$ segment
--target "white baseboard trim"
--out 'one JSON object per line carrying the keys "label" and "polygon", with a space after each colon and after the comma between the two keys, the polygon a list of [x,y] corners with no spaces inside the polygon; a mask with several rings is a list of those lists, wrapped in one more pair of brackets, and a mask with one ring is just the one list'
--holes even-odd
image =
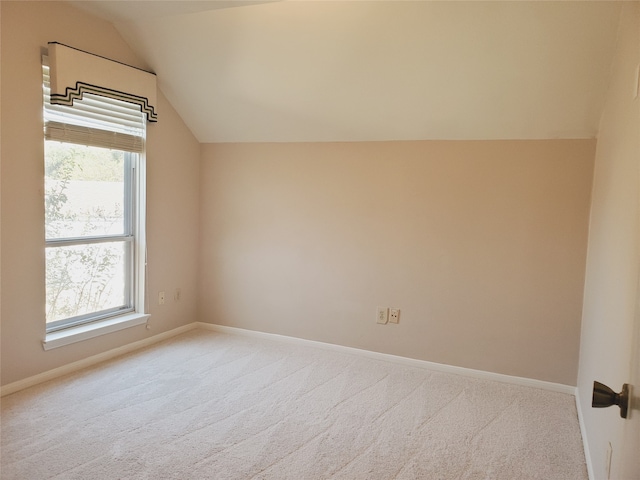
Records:
{"label": "white baseboard trim", "polygon": [[580,398],[580,391],[577,387],[575,390],[575,396],[576,406],[580,429],[581,434],[583,443],[585,459],[587,468],[588,476],[589,480],[595,480],[596,478],[593,469],[593,465],[590,453],[590,450],[588,442],[588,438]]}
{"label": "white baseboard trim", "polygon": [[[447,373],[517,385],[572,395],[576,396],[576,387],[533,379],[513,376],[426,361],[339,345],[275,334],[202,322],[194,322],[189,324],[83,359],[0,387],[0,397],[7,395],[38,384],[82,369],[153,344],[194,329],[199,328],[224,333],[263,338],[298,345],[306,345],[374,359]],[[579,403],[577,403],[578,412],[589,472],[591,479],[591,465],[582,416]]]}
{"label": "white baseboard trim", "polygon": [[125,345],[77,361],[18,381],[0,387],[0,397],[11,394],[24,389],[82,369],[130,352],[137,350],[199,327],[198,323],[194,322],[189,324]]}
{"label": "white baseboard trim", "polygon": [[447,373],[517,385],[572,395],[576,394],[576,387],[567,385],[532,379],[501,374],[442,364],[355,348],[298,338],[214,324],[201,322],[196,322],[197,327],[218,332],[241,335],[274,340],[293,344],[311,346],[375,359]]}

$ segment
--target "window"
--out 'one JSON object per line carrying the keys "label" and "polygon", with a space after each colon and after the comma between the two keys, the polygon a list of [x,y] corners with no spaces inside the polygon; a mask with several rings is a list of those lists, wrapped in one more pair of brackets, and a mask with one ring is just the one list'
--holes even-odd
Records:
{"label": "window", "polygon": [[72,106],[50,104],[49,69],[46,56],[43,61],[44,128],[45,148],[45,231],[46,285],[46,332],[51,333],[68,328],[132,313],[144,313],[144,188],[145,184],[144,163],[145,118],[138,105],[88,93],[74,101]]}

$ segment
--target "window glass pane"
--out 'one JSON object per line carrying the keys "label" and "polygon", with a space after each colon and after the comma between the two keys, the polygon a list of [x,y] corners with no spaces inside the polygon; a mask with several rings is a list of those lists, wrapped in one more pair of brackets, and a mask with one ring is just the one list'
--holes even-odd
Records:
{"label": "window glass pane", "polygon": [[53,141],[45,141],[45,226],[47,239],[120,234],[128,233],[124,215],[125,201],[125,152]]}
{"label": "window glass pane", "polygon": [[46,323],[62,319],[115,308],[129,308],[129,291],[127,266],[131,264],[130,257],[131,243],[126,241],[100,243],[46,248]]}

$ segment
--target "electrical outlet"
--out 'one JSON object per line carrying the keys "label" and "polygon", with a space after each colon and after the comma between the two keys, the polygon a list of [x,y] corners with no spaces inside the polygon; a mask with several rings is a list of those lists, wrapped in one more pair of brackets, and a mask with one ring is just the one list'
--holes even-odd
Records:
{"label": "electrical outlet", "polygon": [[387,324],[388,322],[388,308],[384,307],[377,307],[377,323],[380,324]]}
{"label": "electrical outlet", "polygon": [[399,322],[400,309],[398,308],[390,308],[389,311],[389,322],[391,323],[398,324]]}
{"label": "electrical outlet", "polygon": [[158,304],[160,305],[164,305],[165,303],[165,292],[163,291],[164,292],[159,292],[158,299]]}

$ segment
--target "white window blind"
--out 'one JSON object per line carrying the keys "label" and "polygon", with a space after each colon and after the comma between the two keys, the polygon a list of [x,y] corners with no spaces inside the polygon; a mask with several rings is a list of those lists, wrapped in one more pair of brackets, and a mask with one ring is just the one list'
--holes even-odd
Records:
{"label": "white window blind", "polygon": [[144,151],[145,117],[138,105],[114,99],[91,94],[85,94],[82,99],[75,100],[72,107],[61,105],[51,105],[50,99],[49,66],[46,55],[43,59],[44,128],[45,139],[85,145],[89,144],[101,147],[140,153]]}

